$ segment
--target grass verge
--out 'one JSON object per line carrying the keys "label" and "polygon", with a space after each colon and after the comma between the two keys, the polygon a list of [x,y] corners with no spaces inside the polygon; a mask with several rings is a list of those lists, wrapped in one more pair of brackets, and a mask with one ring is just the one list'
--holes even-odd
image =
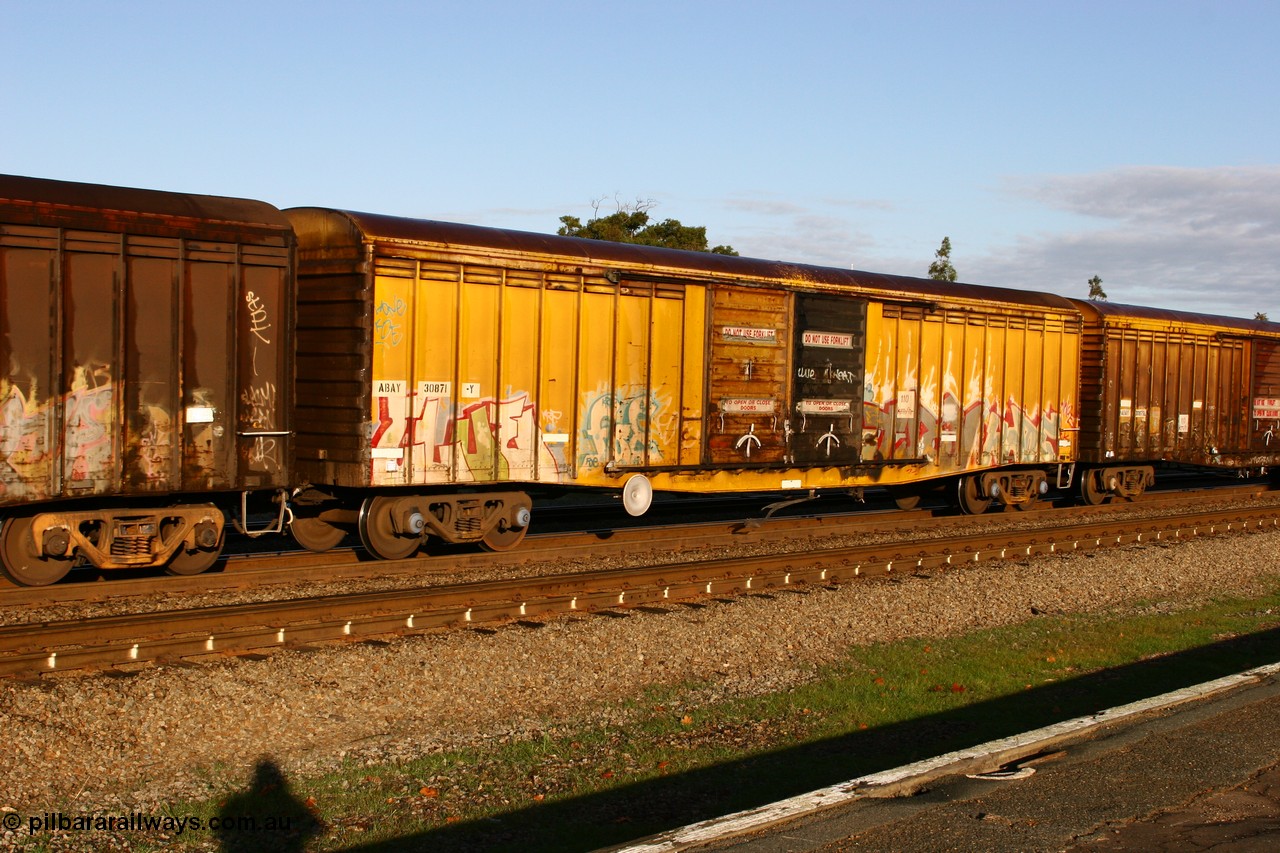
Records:
{"label": "grass verge", "polygon": [[[1154,606],[1123,616],[1039,616],[1020,624],[960,636],[859,647],[797,688],[777,694],[702,703],[699,684],[653,689],[629,703],[628,724],[569,731],[554,727],[540,737],[427,756],[399,765],[365,766],[351,763],[332,775],[288,781],[267,761],[244,791],[204,803],[175,803],[165,814],[198,818],[203,831],[124,833],[117,840],[133,849],[217,844],[224,850],[456,850],[588,850],[777,799],[1271,662],[1280,646],[1280,589],[1262,598],[1225,600],[1171,613]],[[239,820],[237,828],[220,833],[207,830],[214,820]]]}

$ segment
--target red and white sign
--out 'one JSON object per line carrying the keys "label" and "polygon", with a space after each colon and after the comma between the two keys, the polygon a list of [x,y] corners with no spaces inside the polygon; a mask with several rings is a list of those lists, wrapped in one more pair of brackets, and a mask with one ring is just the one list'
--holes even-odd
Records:
{"label": "red and white sign", "polygon": [[1280,398],[1270,397],[1258,397],[1254,398],[1253,411],[1253,417],[1256,419],[1280,419]]}
{"label": "red and white sign", "polygon": [[853,338],[852,334],[815,331],[803,331],[802,336],[802,342],[803,346],[849,349],[853,348]]}
{"label": "red and white sign", "polygon": [[723,413],[742,414],[774,413],[776,409],[776,403],[773,399],[747,398],[725,398],[720,401],[720,408]]}
{"label": "red and white sign", "polygon": [[765,343],[777,343],[777,329],[767,328],[735,327],[722,327],[722,338],[729,340],[751,341]]}
{"label": "red and white sign", "polygon": [[852,409],[852,401],[835,399],[806,399],[798,402],[797,411],[804,414],[829,415],[850,413]]}

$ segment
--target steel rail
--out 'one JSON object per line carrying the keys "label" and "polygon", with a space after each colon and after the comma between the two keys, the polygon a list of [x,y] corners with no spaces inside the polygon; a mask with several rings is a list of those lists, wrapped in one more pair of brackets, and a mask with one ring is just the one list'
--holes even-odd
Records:
{"label": "steel rail", "polygon": [[638,527],[615,530],[530,535],[524,548],[510,552],[493,553],[481,552],[412,557],[402,560],[358,560],[357,549],[339,548],[322,554],[306,553],[231,556],[222,570],[194,576],[157,575],[62,583],[47,587],[16,587],[0,578],[0,607],[79,602],[144,595],[214,594],[218,591],[283,583],[401,577],[408,575],[461,573],[481,568],[511,567],[543,561],[593,557],[603,554],[634,553],[637,547],[704,548],[740,545],[746,542],[769,542],[813,536],[844,536],[864,534],[914,536],[921,526],[939,530],[987,525],[1094,518],[1119,510],[1147,509],[1205,500],[1205,496],[1244,501],[1275,493],[1269,486],[1253,484],[1190,491],[1149,493],[1137,502],[1095,506],[1053,507],[1047,502],[1031,513],[992,513],[979,516],[935,516],[931,510],[871,510],[820,516],[777,516],[757,521],[702,522],[673,527]]}
{"label": "steel rail", "polygon": [[189,609],[0,627],[0,676],[30,676],[96,667],[125,667],[132,664],[300,647],[317,642],[378,638],[452,628],[550,618],[563,615],[842,583],[858,578],[963,566],[990,560],[1019,559],[1138,543],[1175,541],[1229,532],[1280,529],[1280,508],[1255,507],[1169,517],[1091,523],[1027,531],[988,531],[946,539],[885,543],[766,556],[728,558],[642,568],[615,569],[549,576]]}

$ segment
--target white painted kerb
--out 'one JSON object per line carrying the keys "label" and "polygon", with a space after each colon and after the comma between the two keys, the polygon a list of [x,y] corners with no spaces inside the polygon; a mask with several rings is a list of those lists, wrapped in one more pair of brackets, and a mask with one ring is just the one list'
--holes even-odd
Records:
{"label": "white painted kerb", "polygon": [[757,830],[769,825],[793,819],[809,813],[869,796],[873,789],[931,773],[949,765],[1006,751],[1030,748],[1040,742],[1078,733],[1100,725],[1245,685],[1280,673],[1280,662],[1260,667],[1241,673],[1013,736],[823,788],[758,808],[704,821],[659,834],[622,848],[610,848],[620,853],[666,853]]}

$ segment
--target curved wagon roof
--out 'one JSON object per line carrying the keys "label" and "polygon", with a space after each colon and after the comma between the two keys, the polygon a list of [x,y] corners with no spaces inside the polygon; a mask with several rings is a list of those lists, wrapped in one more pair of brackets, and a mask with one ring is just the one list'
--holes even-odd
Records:
{"label": "curved wagon roof", "polygon": [[105,230],[169,237],[190,236],[196,229],[204,239],[238,239],[247,234],[282,235],[290,231],[289,221],[278,208],[264,202],[246,199],[109,186],[8,175],[0,175],[0,205],[4,211],[3,219],[8,224]]}
{"label": "curved wagon roof", "polygon": [[1072,300],[1088,322],[1099,322],[1110,325],[1122,325],[1137,322],[1151,322],[1166,327],[1205,327],[1248,335],[1260,335],[1280,338],[1280,324],[1218,315],[1097,301]]}
{"label": "curved wagon roof", "polygon": [[353,260],[362,256],[362,246],[373,243],[385,251],[395,247],[410,250],[415,246],[439,252],[466,254],[479,250],[508,258],[533,256],[568,272],[581,267],[615,268],[632,274],[764,282],[813,289],[854,289],[927,302],[950,300],[990,302],[1072,314],[1078,313],[1070,300],[1050,293],[955,283],[829,267],[655,247],[351,211],[309,207],[286,209],[298,232],[301,257],[319,260],[321,254],[334,260],[339,254]]}

